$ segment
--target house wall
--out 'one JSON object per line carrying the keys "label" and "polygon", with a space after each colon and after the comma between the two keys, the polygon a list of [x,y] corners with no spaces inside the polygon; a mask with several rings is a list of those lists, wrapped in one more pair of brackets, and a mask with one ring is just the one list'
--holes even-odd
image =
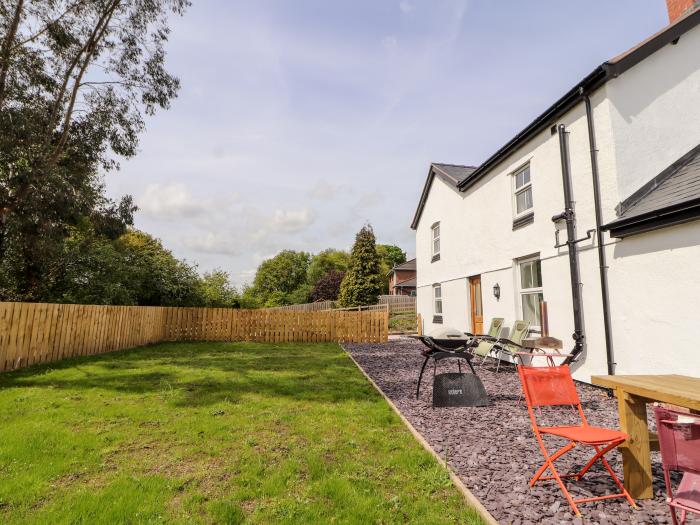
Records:
{"label": "house wall", "polygon": [[[494,169],[483,179],[460,196],[439,179],[434,182],[422,213],[416,233],[418,276],[418,307],[424,321],[426,333],[448,326],[464,330],[471,330],[468,276],[481,275],[485,330],[493,317],[505,317],[505,330],[510,330],[515,320],[522,318],[516,260],[537,254],[542,261],[543,293],[549,307],[550,333],[564,340],[570,350],[573,325],[567,250],[555,249],[555,227],[550,218],[560,213],[564,207],[558,135],[547,128]],[[568,128],[574,193],[576,201],[579,236],[594,226],[590,156],[584,107],[581,103],[560,121]],[[534,222],[513,231],[512,173],[528,161],[531,169],[534,210]],[[603,92],[593,97],[597,127],[609,129],[609,109]],[[432,284],[442,282],[443,310],[443,325],[433,324]],[[431,264],[431,225],[439,220],[441,224],[441,258]],[[583,297],[599,303],[600,291],[597,273],[593,272]],[[583,357],[591,366],[580,372],[580,376],[604,371],[605,355],[601,359]],[[600,151],[601,163],[614,164],[614,150]],[[493,294],[493,287],[498,282],[502,294],[498,301]],[[587,243],[591,264],[595,261],[591,240]],[[602,324],[602,315],[592,316],[589,322]],[[617,203],[614,183],[610,203]]]}
{"label": "house wall", "polygon": [[[460,195],[438,178],[434,181],[416,231],[418,279],[418,310],[423,316],[425,333],[447,326],[470,331],[468,277],[481,274],[485,330],[492,317],[505,317],[508,330],[522,314],[519,302],[516,259],[537,253],[542,261],[543,291],[549,312],[550,334],[563,340],[566,352],[572,348],[573,314],[567,250],[555,249],[553,216],[562,212],[564,206],[558,136],[545,129],[491,170],[485,178]],[[667,46],[591,95],[598,150],[604,223],[615,219],[616,205],[700,142],[700,52],[700,27],[684,35],[676,46]],[[616,373],[681,373],[700,376],[700,354],[692,343],[696,330],[700,283],[692,266],[700,259],[700,221],[620,240],[604,238],[607,255]],[[598,257],[594,238],[578,245],[585,338],[583,355],[573,368],[576,379],[588,381],[591,375],[607,373]],[[584,105],[580,104],[559,119],[568,131],[578,238],[595,227],[591,164]],[[533,223],[513,231],[512,172],[530,161],[535,215]],[[442,283],[443,325],[433,324],[432,283]],[[441,260],[431,263],[430,225],[441,222]],[[501,289],[501,300],[496,300],[491,290],[497,282]]]}
{"label": "house wall", "polygon": [[626,198],[676,160],[700,143],[700,49],[700,28],[696,27],[682,36],[676,45],[669,44],[606,85],[611,105],[611,116],[616,148],[616,159],[620,200]]}

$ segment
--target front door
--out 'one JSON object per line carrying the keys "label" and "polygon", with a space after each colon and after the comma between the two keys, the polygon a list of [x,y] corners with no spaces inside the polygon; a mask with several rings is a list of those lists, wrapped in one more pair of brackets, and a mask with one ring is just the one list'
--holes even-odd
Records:
{"label": "front door", "polygon": [[482,302],[481,281],[480,276],[469,277],[470,293],[471,316],[472,324],[472,332],[476,334],[483,334],[483,319]]}

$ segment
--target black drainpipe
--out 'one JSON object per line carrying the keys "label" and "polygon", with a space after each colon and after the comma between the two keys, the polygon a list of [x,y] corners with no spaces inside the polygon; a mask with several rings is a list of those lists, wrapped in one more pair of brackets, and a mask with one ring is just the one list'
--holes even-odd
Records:
{"label": "black drainpipe", "polygon": [[582,306],[580,290],[581,286],[578,262],[577,242],[581,241],[576,239],[575,216],[571,183],[568,141],[568,133],[561,123],[558,128],[562,169],[565,208],[563,213],[551,219],[555,222],[562,219],[566,220],[567,236],[566,245],[568,249],[570,269],[574,322],[574,332],[572,336],[576,344],[569,357],[565,360],[565,364],[574,361],[583,350],[583,343],[584,337],[582,315]]}
{"label": "black drainpipe", "polygon": [[607,370],[609,375],[615,375],[615,366],[609,305],[609,293],[606,256],[601,227],[602,219],[599,176],[597,157],[598,150],[596,142],[591,103],[589,96],[581,88],[580,92],[583,98],[585,105],[588,128],[593,185],[595,216],[596,236],[600,278],[602,299],[604,330],[607,360]]}

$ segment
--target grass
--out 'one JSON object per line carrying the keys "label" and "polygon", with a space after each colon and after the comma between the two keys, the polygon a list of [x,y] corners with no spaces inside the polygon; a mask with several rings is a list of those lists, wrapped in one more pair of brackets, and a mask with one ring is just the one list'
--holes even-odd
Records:
{"label": "grass", "polygon": [[176,343],[66,361],[0,375],[0,522],[4,524],[233,523],[422,523],[481,523],[475,512],[466,506],[444,469],[420,447],[393,412],[336,344]]}

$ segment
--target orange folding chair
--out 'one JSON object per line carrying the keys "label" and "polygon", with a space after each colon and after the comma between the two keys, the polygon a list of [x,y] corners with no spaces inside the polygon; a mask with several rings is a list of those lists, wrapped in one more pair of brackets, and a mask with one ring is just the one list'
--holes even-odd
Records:
{"label": "orange folding chair", "polygon": [[[576,504],[620,497],[626,498],[632,507],[636,508],[635,503],[613,471],[604,455],[625,441],[629,435],[619,431],[605,428],[590,426],[585,417],[568,365],[552,367],[531,367],[519,366],[518,371],[526,401],[534,433],[546,461],[529,481],[531,488],[537,481],[556,480],[576,515],[581,516]],[[579,481],[593,465],[599,459],[622,492],[602,496],[573,499],[561,478],[574,478]],[[533,407],[554,406],[567,406],[576,406],[581,420],[581,426],[554,426],[547,427],[539,426]],[[579,445],[591,446],[596,452],[577,474],[559,474],[553,462]],[[570,441],[553,454],[549,455],[542,437],[543,433],[567,439]],[[552,476],[543,476],[547,469],[551,472]]]}

